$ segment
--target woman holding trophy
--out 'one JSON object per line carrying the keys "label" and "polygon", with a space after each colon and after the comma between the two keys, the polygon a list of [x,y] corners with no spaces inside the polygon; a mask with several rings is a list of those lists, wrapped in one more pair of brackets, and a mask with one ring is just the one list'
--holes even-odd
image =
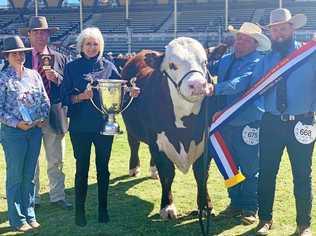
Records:
{"label": "woman holding trophy", "polygon": [[25,68],[23,65],[25,61],[25,51],[33,50],[30,48],[25,48],[21,39],[17,35],[4,39],[4,49],[2,53],[8,62],[8,66],[0,74],[0,111],[1,133],[1,139],[6,161],[6,189],[8,209],[8,216],[10,225],[16,230],[22,232],[26,232],[41,227],[35,218],[34,204],[35,194],[33,180],[36,166],[40,151],[42,134],[40,128],[48,117],[50,103],[40,76],[37,71]]}
{"label": "woman holding trophy", "polygon": [[[104,42],[102,34],[98,28],[90,27],[83,30],[78,37],[77,42],[77,49],[81,57],[67,64],[65,68],[63,85],[63,103],[68,106],[68,115],[70,119],[69,128],[70,136],[76,162],[75,187],[75,223],[79,226],[86,226],[85,207],[85,202],[87,193],[89,164],[90,163],[91,145],[94,144],[95,148],[96,163],[98,190],[98,221],[101,223],[107,223],[109,219],[107,208],[107,195],[110,175],[108,167],[111,151],[113,139],[113,135],[102,135],[100,132],[108,119],[95,107],[101,107],[99,90],[92,90],[90,86],[92,77],[93,80],[119,80],[120,76],[115,67],[111,62],[103,58]],[[138,87],[131,90],[131,96],[138,96],[139,92]]]}

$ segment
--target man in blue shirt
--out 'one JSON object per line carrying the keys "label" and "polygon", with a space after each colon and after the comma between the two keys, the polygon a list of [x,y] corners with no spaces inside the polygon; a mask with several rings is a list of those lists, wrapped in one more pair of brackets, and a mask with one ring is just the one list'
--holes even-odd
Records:
{"label": "man in blue shirt", "polygon": [[[312,156],[315,138],[314,112],[316,107],[316,98],[315,94],[316,82],[316,56],[314,52],[297,65],[291,68],[282,75],[283,79],[263,95],[265,112],[262,118],[260,133],[260,167],[258,191],[259,201],[259,210],[258,214],[260,220],[257,231],[257,235],[267,235],[272,225],[272,213],[275,190],[276,177],[283,152],[286,146],[291,165],[294,185],[294,192],[296,204],[296,212],[297,234],[301,236],[312,236],[310,225],[311,221],[312,195],[311,186],[311,176]],[[302,45],[294,40],[294,34],[295,30],[305,25],[306,21],[306,17],[302,14],[298,14],[292,17],[290,11],[286,9],[280,8],[271,11],[269,28],[271,33],[272,49],[260,62],[256,67],[254,74],[255,80],[259,79],[280,62],[285,57],[297,49]]]}
{"label": "man in blue shirt", "polygon": [[[258,108],[256,104],[253,103],[248,105],[243,109],[227,123],[222,126],[219,131],[222,135],[229,150],[232,155],[237,166],[246,177],[245,181],[235,186],[228,189],[229,196],[231,201],[230,206],[221,215],[237,216],[241,215],[241,219],[244,224],[251,224],[255,222],[258,207],[257,194],[259,163],[258,149],[259,135],[259,123],[262,113]],[[270,50],[271,44],[270,40],[263,34],[261,28],[252,23],[245,22],[238,31],[231,26],[228,29],[235,35],[234,52],[226,55],[212,65],[210,71],[213,76],[217,76],[218,83],[213,88],[218,104],[220,110],[231,105],[248,89],[252,82],[253,69],[263,56],[259,51],[263,51]]]}

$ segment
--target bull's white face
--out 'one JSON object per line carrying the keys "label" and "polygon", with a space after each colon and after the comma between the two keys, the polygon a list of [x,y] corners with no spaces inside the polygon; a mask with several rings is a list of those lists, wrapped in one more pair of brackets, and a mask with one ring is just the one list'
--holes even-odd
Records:
{"label": "bull's white face", "polygon": [[180,92],[183,97],[187,100],[193,102],[201,101],[205,94],[207,85],[207,56],[204,49],[201,44],[197,41],[191,38],[184,37],[180,37],[170,42],[167,46],[165,52],[165,56],[163,61],[161,65],[161,71],[165,71],[169,74],[173,81],[178,85],[182,79],[180,88]]}

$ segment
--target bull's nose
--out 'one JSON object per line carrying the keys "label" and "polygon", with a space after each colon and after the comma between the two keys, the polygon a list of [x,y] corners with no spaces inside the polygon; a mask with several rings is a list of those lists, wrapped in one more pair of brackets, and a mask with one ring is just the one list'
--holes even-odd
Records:
{"label": "bull's nose", "polygon": [[199,80],[195,81],[191,81],[188,83],[188,87],[193,90],[199,90],[205,88],[206,88],[206,83],[207,85],[206,81],[202,81]]}
{"label": "bull's nose", "polygon": [[207,82],[204,80],[196,80],[192,81],[189,81],[188,86],[189,89],[191,93],[191,95],[195,96],[199,96],[203,94],[205,94],[206,89],[207,85]]}

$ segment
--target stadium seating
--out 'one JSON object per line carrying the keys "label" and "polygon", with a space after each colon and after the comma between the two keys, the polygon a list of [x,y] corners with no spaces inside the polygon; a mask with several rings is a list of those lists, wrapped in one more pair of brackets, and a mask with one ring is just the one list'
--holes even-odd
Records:
{"label": "stadium seating", "polygon": [[[95,26],[99,27],[105,37],[107,51],[111,51],[115,54],[120,53],[126,53],[128,49],[128,43],[126,30],[128,25],[131,33],[131,51],[138,51],[143,48],[148,48],[158,50],[163,50],[164,46],[174,37],[174,13],[172,1],[167,4],[156,4],[160,1],[146,0],[138,0],[132,1],[129,11],[129,19],[126,20],[125,6],[102,5],[95,7],[86,7],[83,9],[84,17],[83,16],[84,27],[91,26]],[[201,41],[204,45],[209,46],[220,41],[224,30],[224,1],[220,0],[210,0],[206,3],[191,3],[196,1],[189,0],[179,1],[177,19],[177,36],[186,35],[196,38]],[[228,23],[238,27],[245,21],[253,21],[264,25],[268,24],[270,11],[278,6],[278,1],[274,0],[261,1],[257,0],[249,1],[234,0],[230,1]],[[56,45],[63,45],[63,41],[69,44],[68,40],[80,31],[79,22],[79,7],[74,7],[50,8],[42,8],[38,11],[40,15],[45,15],[50,25],[60,27],[60,31],[51,38],[52,42],[56,42]],[[23,27],[33,13],[33,9],[0,9],[0,37],[5,35],[18,33],[18,29]],[[311,37],[311,33],[316,32],[316,6],[315,2],[303,2],[288,0],[283,0],[285,6],[291,10],[294,14],[303,12],[308,18],[308,23],[298,34],[300,39],[307,40]]]}

